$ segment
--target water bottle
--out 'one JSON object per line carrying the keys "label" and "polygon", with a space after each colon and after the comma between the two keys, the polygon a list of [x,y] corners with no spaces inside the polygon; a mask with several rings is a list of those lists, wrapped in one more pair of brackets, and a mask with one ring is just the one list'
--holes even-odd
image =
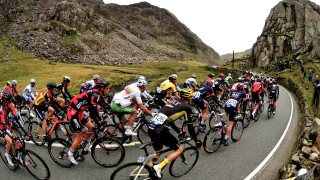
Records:
{"label": "water bottle", "polygon": [[83,138],[83,139],[80,144],[81,149],[82,148],[85,148],[86,144],[88,143],[86,139]]}
{"label": "water bottle", "polygon": [[65,135],[67,135],[67,131],[64,125],[63,124],[59,124],[61,129]]}

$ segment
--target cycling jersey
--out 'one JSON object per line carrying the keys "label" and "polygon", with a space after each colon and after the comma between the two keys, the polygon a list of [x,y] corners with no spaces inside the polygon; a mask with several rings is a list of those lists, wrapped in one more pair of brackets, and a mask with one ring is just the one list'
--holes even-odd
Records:
{"label": "cycling jersey", "polygon": [[[32,100],[33,102],[36,98],[34,97],[37,96],[38,94],[34,85],[33,88],[31,85],[27,85],[23,92],[23,95],[26,100],[27,101]],[[36,96],[33,95],[32,91],[34,91],[35,95]]]}
{"label": "cycling jersey", "polygon": [[176,86],[171,82],[163,84],[160,86],[161,90],[160,94],[164,96],[166,96],[168,92],[172,91],[174,94],[177,90],[176,91]]}
{"label": "cycling jersey", "polygon": [[[160,89],[158,92],[160,93],[161,91],[161,88],[160,88],[162,85],[170,82],[168,78],[167,80],[163,81],[160,85],[161,86],[156,89]],[[178,84],[176,84],[176,89],[177,91],[181,91],[180,86],[179,88]]]}
{"label": "cycling jersey", "polygon": [[213,82],[214,85],[214,81],[215,82],[213,78],[208,77],[208,79],[207,77],[201,85],[200,88],[201,88],[205,87],[207,82]]}
{"label": "cycling jersey", "polygon": [[270,98],[271,100],[273,98],[275,101],[276,99],[279,95],[279,86],[275,84],[272,84],[270,88]]}
{"label": "cycling jersey", "polygon": [[[143,91],[145,92],[142,92],[142,96],[145,98],[153,98],[147,91]],[[128,85],[123,89],[138,87],[137,84],[137,82],[133,83],[129,85]]]}
{"label": "cycling jersey", "polygon": [[71,101],[72,97],[69,92],[68,93],[67,87],[66,87],[62,84],[58,84],[56,90],[57,88],[57,93],[56,91],[55,96],[58,97],[58,96],[61,92],[64,98],[65,99],[69,98]]}
{"label": "cycling jersey", "polygon": [[249,93],[250,83],[247,81],[245,81],[244,84],[244,88],[243,88],[246,93],[248,94]]}
{"label": "cycling jersey", "polygon": [[[236,120],[235,117],[236,117],[238,113],[238,109],[237,108],[239,104],[241,101],[245,102],[246,100],[246,96],[245,92],[241,91],[233,91],[230,98],[226,103],[225,106],[225,110],[228,115],[229,115],[229,120],[232,121]],[[243,111],[247,110],[246,109],[246,105],[244,103],[243,107]]]}
{"label": "cycling jersey", "polygon": [[186,88],[191,88],[191,85],[194,89],[196,87],[193,86],[193,82],[197,87],[199,87],[195,78],[189,78],[185,80],[183,87]]}
{"label": "cycling jersey", "polygon": [[54,99],[53,95],[50,99],[48,91],[44,91],[46,92],[43,92],[38,95],[37,95],[36,99],[34,103],[36,106],[41,106],[45,103],[50,102],[48,101],[53,101]]}
{"label": "cycling jersey", "polygon": [[217,102],[215,103],[218,103],[217,99],[214,94],[213,89],[210,87],[205,87],[200,89],[195,92],[193,97],[193,101],[201,110],[205,110],[207,107],[204,101],[205,100],[207,100],[208,96],[211,95],[213,96],[215,101]]}
{"label": "cycling jersey", "polygon": [[261,82],[255,82],[252,87],[252,92],[261,92],[262,90],[263,85],[262,84]]}
{"label": "cycling jersey", "polygon": [[127,107],[133,105],[134,103],[141,104],[142,104],[141,96],[141,92],[139,88],[137,87],[132,87],[134,88],[129,88],[125,89],[118,93],[114,95],[112,102],[114,102],[121,105],[121,107]]}
{"label": "cycling jersey", "polygon": [[229,80],[233,81],[232,77],[227,76],[225,79],[225,82],[228,88],[230,85]]}

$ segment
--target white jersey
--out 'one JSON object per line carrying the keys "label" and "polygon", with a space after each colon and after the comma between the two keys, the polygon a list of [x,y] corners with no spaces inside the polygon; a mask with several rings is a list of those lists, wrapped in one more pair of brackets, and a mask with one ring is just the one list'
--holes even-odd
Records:
{"label": "white jersey", "polygon": [[[137,82],[130,84],[125,87],[124,89],[138,87],[137,84]],[[154,98],[146,91],[145,90],[142,94],[143,97],[146,98]]]}
{"label": "white jersey", "polygon": [[126,107],[131,106],[135,101],[138,104],[142,104],[141,95],[142,94],[138,87],[133,87],[131,88],[127,88],[118,93],[115,94],[112,101],[121,105],[121,107]]}
{"label": "white jersey", "polygon": [[190,78],[186,79],[184,83],[189,85],[190,86],[193,82],[196,86],[197,84],[197,82],[195,78]]}
{"label": "white jersey", "polygon": [[239,84],[241,83],[236,83],[232,86],[232,90],[235,91],[238,84]]}
{"label": "white jersey", "polygon": [[[27,99],[29,99],[26,97],[31,97],[33,101],[34,99],[35,101],[35,96],[39,95],[38,94],[36,90],[35,85],[33,88],[30,84],[28,85],[27,85],[23,92],[23,96]],[[33,95],[32,91],[34,91],[35,95]]]}
{"label": "white jersey", "polygon": [[95,85],[95,84],[94,80],[89,80],[91,81],[88,81],[82,84],[82,87],[86,89],[92,89]]}

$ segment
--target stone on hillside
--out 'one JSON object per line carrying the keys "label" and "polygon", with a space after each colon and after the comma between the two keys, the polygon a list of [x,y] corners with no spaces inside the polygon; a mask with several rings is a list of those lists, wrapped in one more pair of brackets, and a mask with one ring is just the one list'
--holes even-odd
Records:
{"label": "stone on hillside", "polygon": [[311,148],[307,146],[303,146],[301,150],[303,154],[309,156],[311,153]]}
{"label": "stone on hillside", "polygon": [[308,141],[304,138],[303,137],[302,144],[303,145],[307,145]]}
{"label": "stone on hillside", "polygon": [[311,153],[309,159],[312,161],[318,161],[318,159],[319,157],[317,153]]}
{"label": "stone on hillside", "polygon": [[297,153],[293,155],[292,156],[291,160],[296,164],[299,164],[300,162],[299,154]]}
{"label": "stone on hillside", "polygon": [[320,148],[320,119],[316,118],[315,118],[313,122],[313,125],[312,130],[310,134],[310,139],[311,139],[316,142],[314,144],[319,150]]}
{"label": "stone on hillside", "polygon": [[316,154],[320,155],[320,151],[316,146],[312,146],[311,149],[313,153],[318,153]]}

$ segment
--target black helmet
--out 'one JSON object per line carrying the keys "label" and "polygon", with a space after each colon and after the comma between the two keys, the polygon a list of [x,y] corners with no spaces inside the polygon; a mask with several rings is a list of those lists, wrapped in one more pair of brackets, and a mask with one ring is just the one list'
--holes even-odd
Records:
{"label": "black helmet", "polygon": [[47,84],[47,87],[50,91],[50,89],[53,89],[57,87],[56,84],[57,83],[51,82]]}
{"label": "black helmet", "polygon": [[102,78],[103,79],[99,79],[96,84],[96,87],[100,88],[101,87],[106,87],[110,85],[110,84],[106,79]]}
{"label": "black helmet", "polygon": [[70,82],[71,81],[70,77],[66,76],[64,76],[63,79],[64,82]]}
{"label": "black helmet", "polygon": [[1,100],[4,102],[12,102],[12,96],[10,92],[9,91],[5,91],[2,96]]}

